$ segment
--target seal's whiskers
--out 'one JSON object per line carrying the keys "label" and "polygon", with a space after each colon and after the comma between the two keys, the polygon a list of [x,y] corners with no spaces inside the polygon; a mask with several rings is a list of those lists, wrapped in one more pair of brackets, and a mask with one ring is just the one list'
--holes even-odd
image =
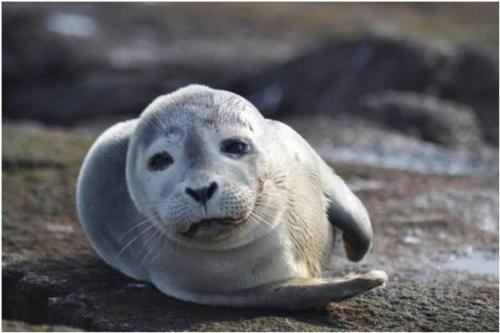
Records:
{"label": "seal's whiskers", "polygon": [[150,223],[151,221],[150,217],[146,217],[146,218],[140,220],[133,226],[123,233],[122,236],[119,237],[118,241],[121,242],[122,242],[125,236],[137,228],[147,223]]}
{"label": "seal's whiskers", "polygon": [[127,248],[145,232],[156,226],[153,224],[151,224],[151,225],[141,231],[133,238],[118,252],[116,256],[119,257]]}
{"label": "seal's whiskers", "polygon": [[[149,241],[153,240],[155,236],[156,237],[158,235],[160,236],[154,243],[150,248],[142,259],[141,261],[141,265],[144,264],[144,263],[149,255],[151,255],[156,247],[156,245],[160,243],[160,241],[163,236],[161,232],[161,229],[157,229],[149,239],[145,243],[145,244],[149,244]],[[147,246],[144,248],[148,247],[150,246]]]}

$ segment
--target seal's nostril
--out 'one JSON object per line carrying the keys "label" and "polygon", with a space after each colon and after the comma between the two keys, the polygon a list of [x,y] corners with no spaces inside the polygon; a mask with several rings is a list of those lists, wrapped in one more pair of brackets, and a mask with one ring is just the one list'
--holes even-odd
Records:
{"label": "seal's nostril", "polygon": [[198,189],[194,190],[190,188],[186,188],[185,193],[192,197],[196,202],[200,202],[201,204],[205,205],[207,200],[209,200],[217,190],[218,186],[215,182],[212,182],[209,187],[205,187]]}
{"label": "seal's nostril", "polygon": [[195,191],[190,188],[186,188],[185,192],[196,201],[199,202],[201,198],[199,194],[199,191]]}
{"label": "seal's nostril", "polygon": [[211,198],[216,191],[218,187],[217,183],[213,182],[212,182],[208,188],[207,194],[207,198],[210,199],[211,199]]}

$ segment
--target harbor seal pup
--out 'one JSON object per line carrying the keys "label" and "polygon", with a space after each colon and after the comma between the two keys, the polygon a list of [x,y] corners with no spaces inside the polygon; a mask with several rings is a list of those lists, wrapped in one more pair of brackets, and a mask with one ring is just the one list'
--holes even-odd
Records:
{"label": "harbor seal pup", "polygon": [[250,102],[233,93],[198,85],[192,85],[155,99],[137,119],[116,124],[104,132],[92,146],[83,163],[77,183],[77,209],[81,224],[95,250],[108,264],[132,278],[150,282],[167,295],[201,304],[265,308],[285,308],[294,309],[318,307],[353,296],[382,284],[386,281],[386,273],[378,271],[337,279],[321,277],[322,272],[331,254],[336,228],[342,232],[347,258],[359,261],[371,247],[372,230],[368,214],[360,201],[300,135],[282,123],[264,118]]}

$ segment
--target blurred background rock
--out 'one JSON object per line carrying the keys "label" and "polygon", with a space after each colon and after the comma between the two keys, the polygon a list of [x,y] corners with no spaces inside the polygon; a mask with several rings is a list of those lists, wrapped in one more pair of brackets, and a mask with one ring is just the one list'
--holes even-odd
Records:
{"label": "blurred background rock", "polygon": [[[113,116],[136,116],[155,97],[192,82],[233,90],[246,96],[268,116],[283,117],[292,114],[356,114],[433,142],[451,145],[483,141],[498,145],[498,33],[497,4],[443,3],[365,4],[220,4],[110,3],[104,4],[11,3],[3,5],[3,116],[9,119],[33,119],[52,124],[71,125],[97,118]],[[386,90],[392,91],[390,102]]]}

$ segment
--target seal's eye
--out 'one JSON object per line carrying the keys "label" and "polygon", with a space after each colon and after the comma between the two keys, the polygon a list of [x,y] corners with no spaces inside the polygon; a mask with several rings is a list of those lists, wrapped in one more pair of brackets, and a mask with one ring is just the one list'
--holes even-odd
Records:
{"label": "seal's eye", "polygon": [[171,164],[173,163],[173,159],[169,153],[165,151],[163,151],[153,155],[153,156],[149,158],[148,163],[148,169],[152,171],[157,171],[162,170],[166,168]]}
{"label": "seal's eye", "polygon": [[246,143],[241,140],[237,139],[229,139],[224,141],[223,141],[221,149],[223,153],[229,154],[231,155],[240,156],[246,154],[250,151],[250,146]]}

